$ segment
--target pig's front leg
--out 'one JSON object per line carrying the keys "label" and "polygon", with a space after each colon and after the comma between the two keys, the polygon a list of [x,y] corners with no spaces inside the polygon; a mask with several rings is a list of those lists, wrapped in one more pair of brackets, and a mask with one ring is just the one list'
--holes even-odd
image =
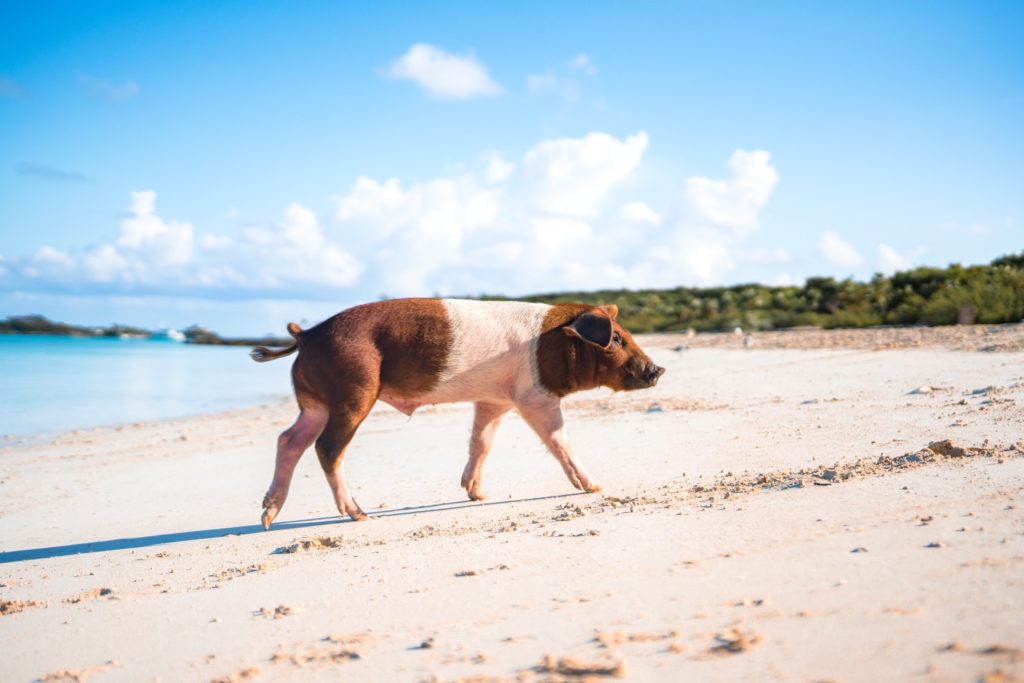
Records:
{"label": "pig's front leg", "polygon": [[539,436],[547,448],[560,464],[567,477],[575,488],[588,492],[597,492],[601,490],[600,486],[593,482],[573,456],[566,434],[560,405],[560,401],[557,397],[540,394],[531,394],[516,402],[516,408],[531,427]]}

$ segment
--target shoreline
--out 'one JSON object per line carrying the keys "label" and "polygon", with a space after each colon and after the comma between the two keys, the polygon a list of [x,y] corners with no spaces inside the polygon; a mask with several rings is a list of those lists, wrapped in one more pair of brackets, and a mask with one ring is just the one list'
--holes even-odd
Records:
{"label": "shoreline", "polygon": [[125,431],[171,429],[187,430],[190,424],[215,419],[231,420],[243,416],[263,411],[272,412],[294,403],[294,398],[283,395],[279,400],[259,403],[242,407],[209,410],[188,415],[110,423],[79,427],[53,432],[30,434],[0,434],[0,454],[6,449],[14,447],[25,448],[36,448],[70,443],[89,442],[104,438],[113,438]]}
{"label": "shoreline", "polygon": [[0,453],[9,448],[18,447],[36,447],[57,444],[63,440],[82,438],[92,439],[114,435],[129,429],[169,427],[177,423],[188,423],[192,421],[222,417],[230,420],[235,414],[266,410],[272,410],[286,404],[294,404],[294,398],[283,393],[279,400],[265,401],[241,407],[206,410],[189,414],[158,418],[109,422],[63,429],[24,434],[0,434]]}

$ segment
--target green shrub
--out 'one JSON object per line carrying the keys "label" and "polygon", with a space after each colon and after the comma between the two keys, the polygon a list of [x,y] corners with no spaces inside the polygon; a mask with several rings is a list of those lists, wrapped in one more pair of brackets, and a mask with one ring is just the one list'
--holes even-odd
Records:
{"label": "green shrub", "polygon": [[1018,322],[1024,319],[1024,258],[1023,254],[999,257],[989,265],[965,267],[955,263],[946,268],[921,267],[887,276],[877,274],[865,283],[847,279],[838,281],[830,277],[811,277],[801,286],[771,287],[749,283],[728,287],[704,288],[676,288],[665,290],[614,290],[556,293],[531,296],[526,300],[550,303],[579,302],[594,304],[616,303],[620,310],[619,321],[635,332],[680,331],[691,327],[699,331],[727,331],[739,326],[747,330],[761,330],[813,325],[830,328],[861,327],[883,324],[918,325],[956,324],[961,306],[974,306],[978,323]]}

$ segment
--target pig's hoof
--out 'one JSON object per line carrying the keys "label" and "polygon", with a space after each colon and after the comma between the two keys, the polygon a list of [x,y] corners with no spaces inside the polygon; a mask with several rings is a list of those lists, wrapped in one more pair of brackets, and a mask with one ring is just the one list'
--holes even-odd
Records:
{"label": "pig's hoof", "polygon": [[343,513],[347,513],[352,521],[365,521],[369,519],[367,515],[358,504],[358,503],[353,500],[350,504],[343,504],[339,506],[339,511]]}
{"label": "pig's hoof", "polygon": [[278,512],[278,508],[275,506],[269,506],[263,510],[261,518],[263,529],[268,531]]}
{"label": "pig's hoof", "polygon": [[584,491],[588,493],[596,493],[602,491],[602,487],[596,483],[590,482],[584,486]]}
{"label": "pig's hoof", "polygon": [[469,499],[475,501],[483,501],[487,499],[487,496],[482,492],[478,490],[469,490],[468,495]]}

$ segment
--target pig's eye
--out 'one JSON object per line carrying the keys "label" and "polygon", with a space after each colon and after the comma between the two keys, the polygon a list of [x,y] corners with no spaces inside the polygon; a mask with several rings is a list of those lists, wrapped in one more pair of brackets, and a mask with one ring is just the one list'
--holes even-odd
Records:
{"label": "pig's eye", "polygon": [[623,340],[621,336],[618,332],[614,332],[612,337],[612,341],[613,343],[618,345],[622,345],[623,341]]}

